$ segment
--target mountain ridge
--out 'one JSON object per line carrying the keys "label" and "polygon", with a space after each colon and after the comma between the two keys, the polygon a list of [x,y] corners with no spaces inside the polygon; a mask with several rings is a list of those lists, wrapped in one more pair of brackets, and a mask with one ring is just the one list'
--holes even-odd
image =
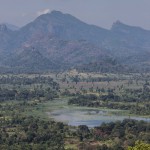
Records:
{"label": "mountain ridge", "polygon": [[[41,55],[40,59],[45,59],[50,60],[56,64],[57,69],[60,63],[60,68],[67,69],[70,67],[73,67],[84,64],[92,63],[96,61],[99,63],[97,64],[105,64],[106,59],[110,58],[115,59],[122,65],[130,65],[134,64],[138,69],[138,64],[145,64],[145,62],[150,61],[147,56],[150,56],[150,31],[137,27],[127,25],[119,21],[117,21],[113,24],[111,29],[109,30],[93,25],[88,24],[83,22],[75,17],[69,14],[64,14],[59,11],[52,11],[51,13],[45,14],[38,17],[33,21],[18,30],[10,30],[6,25],[0,26],[0,54],[1,58],[0,62],[1,66],[13,67],[11,61],[10,55],[15,58],[19,59],[20,53],[26,49],[25,47],[29,47],[31,52],[33,46]],[[27,60],[30,62],[28,65],[34,66],[33,60]],[[50,70],[55,67],[46,67],[42,70]],[[21,61],[20,65],[24,66],[25,62]],[[51,63],[45,63],[45,67],[47,64],[52,65]],[[32,55],[29,52],[28,55]],[[35,59],[32,57],[29,59]],[[104,61],[103,63],[98,62]],[[9,62],[7,64],[4,62]]]}

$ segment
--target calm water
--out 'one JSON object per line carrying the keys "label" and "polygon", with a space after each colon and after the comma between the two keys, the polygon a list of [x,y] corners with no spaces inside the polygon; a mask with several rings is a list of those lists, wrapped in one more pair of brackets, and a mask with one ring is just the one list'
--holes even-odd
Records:
{"label": "calm water", "polygon": [[[55,119],[53,120],[60,121],[65,123],[69,123],[67,124],[75,126],[82,125],[87,125],[88,127],[92,127],[101,125],[104,122],[110,122],[120,120],[124,120],[122,119],[129,118],[139,120],[144,120],[150,122],[150,118],[134,117],[124,116],[126,115],[121,114],[121,110],[119,113],[119,111],[103,110],[91,109],[84,109],[69,107],[66,107],[62,108],[58,108],[58,110],[56,109],[48,113],[52,119],[53,118]],[[111,115],[110,116],[110,111],[111,111],[111,114],[113,113],[113,115]]]}

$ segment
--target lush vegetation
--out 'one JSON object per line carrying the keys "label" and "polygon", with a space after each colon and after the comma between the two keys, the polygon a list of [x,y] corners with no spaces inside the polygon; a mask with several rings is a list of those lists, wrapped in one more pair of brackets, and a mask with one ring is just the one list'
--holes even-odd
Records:
{"label": "lush vegetation", "polygon": [[58,123],[50,121],[44,121],[39,119],[35,119],[35,118],[31,116],[27,117],[19,116],[13,116],[10,120],[8,119],[1,119],[1,123],[0,125],[1,129],[0,134],[0,149],[10,150],[17,149],[25,149],[27,150],[32,149],[36,150],[39,149],[43,150],[48,149],[57,149],[61,150],[64,149],[64,127],[63,123]]}
{"label": "lush vegetation", "polygon": [[[74,97],[69,100],[68,103],[70,105],[74,104],[79,106],[98,107],[113,109],[129,110],[130,114],[145,115],[150,115],[150,100],[149,102],[150,96],[150,85],[147,79],[149,79],[149,75],[142,75],[138,74],[135,76],[131,76],[133,75],[121,77],[110,76],[110,77],[106,75],[101,77],[91,77],[91,76],[86,79],[79,76],[74,76],[73,80],[76,84],[75,90],[76,89],[80,87],[80,91],[74,93]],[[85,86],[89,86],[88,88]],[[83,85],[84,82],[84,87]]]}
{"label": "lush vegetation", "polygon": [[5,150],[19,150],[23,149],[28,150],[61,150],[65,149],[72,150],[70,149],[89,150],[124,150],[128,148],[131,149],[138,146],[134,144],[136,140],[142,140],[148,148],[150,141],[150,123],[147,122],[128,119],[121,121],[106,123],[104,123],[100,126],[89,128],[85,125],[81,125],[77,127],[68,126],[68,125],[60,122],[56,122],[47,116],[44,109],[41,104],[48,102],[55,101],[55,98],[59,98],[64,97],[69,99],[68,104],[70,105],[74,104],[80,106],[97,107],[97,108],[101,107],[105,108],[126,110],[131,113],[135,113],[139,115],[150,115],[149,105],[150,89],[148,80],[144,79],[149,79],[149,75],[140,75],[136,78],[131,75],[125,75],[119,76],[104,74],[77,74],[73,72],[66,73],[48,74],[38,75],[34,74],[22,75],[1,75],[0,80],[0,149]]}
{"label": "lush vegetation", "polygon": [[[92,94],[81,95],[77,94],[79,95],[75,97],[70,99],[68,102],[69,105],[74,104],[78,105],[79,106],[97,107],[101,107],[106,108],[113,109],[130,110],[130,113],[141,115],[150,115],[150,103],[148,101],[149,93],[146,95],[143,90],[143,92],[140,96],[140,91],[139,90],[139,95],[128,97],[128,95],[125,95],[119,96],[113,93],[109,93],[106,95],[97,96]],[[139,98],[141,95],[141,99],[144,101],[139,101],[141,100]],[[145,97],[145,99],[143,100],[142,97]],[[128,90],[128,94],[130,92],[132,92]],[[138,98],[135,97],[138,96]],[[135,91],[134,94],[136,93]],[[126,103],[127,102],[129,103]]]}
{"label": "lush vegetation", "polygon": [[150,144],[142,143],[144,142],[137,141],[134,147],[129,147],[128,150],[149,150],[150,148]]}

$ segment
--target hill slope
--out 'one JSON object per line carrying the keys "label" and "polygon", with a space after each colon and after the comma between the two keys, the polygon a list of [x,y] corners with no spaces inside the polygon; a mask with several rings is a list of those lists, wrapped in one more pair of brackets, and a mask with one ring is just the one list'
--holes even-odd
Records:
{"label": "hill slope", "polygon": [[[53,11],[49,14],[41,15],[32,22],[23,27],[18,30],[11,30],[5,25],[0,25],[0,63],[1,67],[8,67],[16,69],[16,67],[24,68],[27,70],[32,67],[37,69],[34,70],[44,70],[59,69],[61,68],[66,69],[77,66],[85,64],[94,63],[101,65],[107,64],[106,60],[111,59],[116,59],[119,65],[128,66],[136,68],[140,70],[150,70],[150,31],[143,29],[139,27],[135,27],[126,25],[118,21],[113,24],[111,29],[107,30],[96,26],[87,24],[72,16],[68,14],[64,14],[58,11]],[[26,49],[26,47],[34,47],[38,54],[33,54]],[[36,58],[34,57],[39,56]]]}

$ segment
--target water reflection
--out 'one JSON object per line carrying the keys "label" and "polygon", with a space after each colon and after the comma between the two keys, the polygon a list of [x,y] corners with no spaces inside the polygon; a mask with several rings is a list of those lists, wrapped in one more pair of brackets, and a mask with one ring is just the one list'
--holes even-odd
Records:
{"label": "water reflection", "polygon": [[120,115],[119,112],[114,112],[110,113],[110,110],[105,110],[87,109],[83,109],[67,108],[60,108],[62,109],[55,110],[51,112],[48,113],[49,115],[57,121],[59,121],[67,123],[70,125],[76,126],[81,125],[87,125],[88,127],[92,127],[101,125],[104,121],[105,123],[119,120],[124,120],[122,119],[129,118],[139,120],[144,120],[150,122],[150,118],[134,117]]}

